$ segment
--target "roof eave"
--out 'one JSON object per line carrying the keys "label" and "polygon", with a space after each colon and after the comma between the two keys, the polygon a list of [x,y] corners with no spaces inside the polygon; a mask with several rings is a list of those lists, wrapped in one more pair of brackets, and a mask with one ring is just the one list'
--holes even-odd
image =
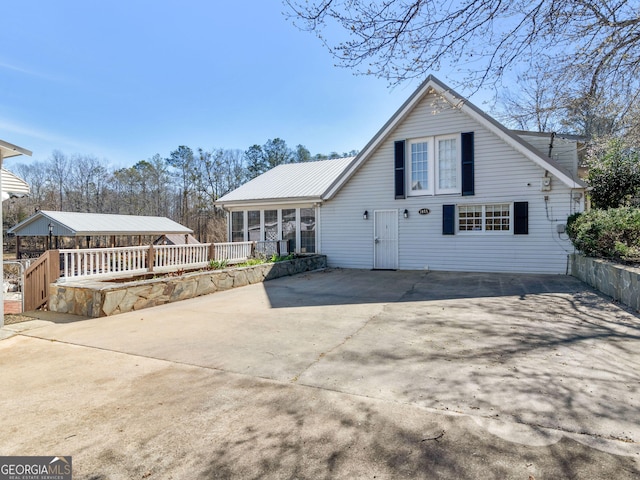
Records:
{"label": "roof eave", "polygon": [[582,181],[573,178],[569,175],[551,159],[545,158],[534,151],[528,144],[462,96],[438,80],[433,75],[429,75],[424,81],[385,124],[358,155],[342,176],[327,192],[323,199],[330,200],[354,174],[372,153],[385,141],[392,131],[413,109],[431,89],[443,97],[453,108],[458,108],[466,113],[506,142],[519,152],[538,165],[555,176],[570,188],[581,189],[587,187]]}
{"label": "roof eave", "polygon": [[8,158],[21,155],[32,156],[32,152],[31,151],[2,140],[0,140],[0,152],[1,158]]}
{"label": "roof eave", "polygon": [[575,189],[584,188],[587,186],[582,181],[573,178],[551,159],[543,156],[533,149],[526,141],[522,139],[516,134],[485,113],[471,102],[465,99],[454,91],[450,89],[443,88],[439,93],[455,108],[459,108],[490,131],[495,134],[517,151],[542,168],[555,176],[559,179],[567,186]]}
{"label": "roof eave", "polygon": [[326,200],[331,199],[354,174],[364,162],[367,157],[382,143],[401,120],[412,110],[416,103],[420,101],[425,93],[429,91],[435,79],[432,75],[429,75],[425,81],[420,85],[376,134],[359,153],[351,164],[340,177],[332,186],[323,197]]}
{"label": "roof eave", "polygon": [[225,201],[218,200],[213,204],[224,209],[229,207],[256,206],[286,205],[290,204],[313,203],[320,203],[324,201],[321,196],[314,196],[312,197],[290,197],[282,198],[260,199],[235,200]]}

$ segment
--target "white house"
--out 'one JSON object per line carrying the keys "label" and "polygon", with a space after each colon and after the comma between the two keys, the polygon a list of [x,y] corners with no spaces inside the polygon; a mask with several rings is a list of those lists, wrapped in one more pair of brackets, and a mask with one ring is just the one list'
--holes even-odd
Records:
{"label": "white house", "polygon": [[216,201],[229,212],[229,237],[231,241],[274,239],[293,239],[295,251],[324,253],[330,266],[352,268],[509,272],[566,273],[567,255],[574,250],[564,231],[567,216],[584,209],[586,185],[578,178],[577,137],[510,131],[431,75],[408,99],[357,156],[352,158],[278,166]]}

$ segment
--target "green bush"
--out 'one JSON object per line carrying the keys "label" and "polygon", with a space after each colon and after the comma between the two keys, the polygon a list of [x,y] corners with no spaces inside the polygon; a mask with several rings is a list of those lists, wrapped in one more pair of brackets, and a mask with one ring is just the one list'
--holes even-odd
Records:
{"label": "green bush", "polygon": [[278,256],[277,254],[273,254],[270,259],[269,261],[273,263],[278,262],[292,260],[294,257],[294,255],[295,254],[291,253],[285,256]]}
{"label": "green bush", "polygon": [[221,260],[215,260],[211,259],[209,263],[209,268],[212,269],[223,269],[227,267],[228,263],[229,262],[225,259]]}
{"label": "green bush", "polygon": [[592,187],[591,199],[595,207],[601,209],[614,208],[622,206],[637,205],[640,194],[640,155],[638,150],[621,139],[617,138],[607,139],[593,139],[587,153],[588,183]]}
{"label": "green bush", "polygon": [[604,210],[594,210],[580,214],[575,214],[569,217],[567,223],[567,233],[575,247],[587,256],[598,257],[620,261],[640,261],[640,209],[632,207],[621,207]]}

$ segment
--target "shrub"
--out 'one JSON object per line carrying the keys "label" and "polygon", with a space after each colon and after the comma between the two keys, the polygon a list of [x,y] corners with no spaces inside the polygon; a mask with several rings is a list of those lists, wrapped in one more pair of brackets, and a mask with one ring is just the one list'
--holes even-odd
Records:
{"label": "shrub", "polygon": [[209,264],[209,268],[214,269],[223,269],[227,267],[228,263],[229,262],[225,259],[221,260],[210,260]]}
{"label": "shrub", "polygon": [[604,210],[594,210],[580,214],[575,214],[569,217],[567,223],[567,233],[575,247],[587,256],[598,257],[620,261],[640,261],[640,209],[632,207],[621,207]]}
{"label": "shrub", "polygon": [[283,261],[292,260],[294,257],[294,255],[295,254],[291,253],[285,256],[278,256],[277,254],[273,254],[270,259],[269,261],[273,263]]}
{"label": "shrub", "polygon": [[592,188],[591,197],[594,206],[601,209],[614,208],[627,205],[632,205],[637,202],[640,195],[640,156],[637,149],[619,139],[597,139],[593,141],[587,153],[588,182]]}

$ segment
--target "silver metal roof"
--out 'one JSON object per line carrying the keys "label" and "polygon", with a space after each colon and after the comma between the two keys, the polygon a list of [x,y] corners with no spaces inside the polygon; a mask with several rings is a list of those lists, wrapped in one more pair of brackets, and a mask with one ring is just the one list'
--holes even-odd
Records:
{"label": "silver metal roof", "polygon": [[188,234],[194,231],[165,217],[86,213],[50,211],[41,210],[7,231],[19,236],[49,236],[48,224],[53,224],[53,236],[87,236],[110,235],[151,235],[174,234]]}
{"label": "silver metal roof", "polygon": [[336,159],[279,165],[246,183],[217,200],[217,204],[228,205],[247,202],[264,201],[286,201],[321,200],[326,191],[331,188],[354,159],[354,156]]}
{"label": "silver metal roof", "polygon": [[22,196],[29,195],[30,191],[30,187],[23,179],[3,168],[1,170],[2,194],[2,200],[6,200],[11,196]]}

